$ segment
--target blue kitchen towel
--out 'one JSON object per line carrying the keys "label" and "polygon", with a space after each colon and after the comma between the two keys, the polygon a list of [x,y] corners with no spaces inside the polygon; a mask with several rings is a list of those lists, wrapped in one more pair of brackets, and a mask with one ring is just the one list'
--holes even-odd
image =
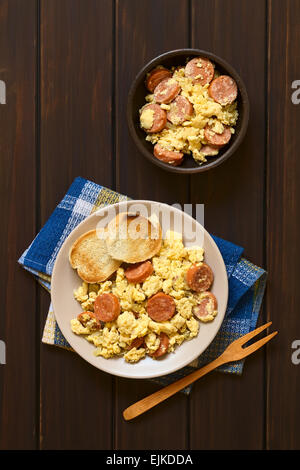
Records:
{"label": "blue kitchen towel", "polygon": [[[242,257],[243,248],[217,237],[213,237],[223,257],[227,271],[229,283],[229,298],[225,318],[217,335],[211,344],[199,358],[188,366],[173,373],[153,380],[162,384],[168,384],[184,376],[190,372],[213,360],[222,353],[232,341],[254,329],[255,329],[259,312],[263,298],[266,282],[266,272],[261,268],[254,265]],[[78,176],[74,181],[65,196],[55,209],[49,219],[28,248],[19,259],[19,263],[27,270],[33,274],[40,284],[50,292],[51,286],[51,275],[55,260],[61,246],[73,229],[89,215],[100,208],[129,198]],[[56,322],[51,303],[50,305],[42,340],[45,343],[72,349],[63,336]],[[223,372],[241,374],[243,367],[244,361],[223,365],[217,369]],[[187,387],[184,392],[189,393],[191,387]]]}

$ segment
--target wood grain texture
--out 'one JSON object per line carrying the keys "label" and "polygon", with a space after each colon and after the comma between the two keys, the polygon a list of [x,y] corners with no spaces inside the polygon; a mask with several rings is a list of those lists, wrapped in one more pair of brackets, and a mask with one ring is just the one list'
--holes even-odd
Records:
{"label": "wood grain texture", "polygon": [[[127,95],[133,79],[145,63],[165,51],[188,46],[188,2],[181,0],[172,0],[145,2],[137,0],[117,0],[116,5],[116,150],[116,172],[117,190],[134,198],[157,200],[169,203],[177,202],[182,203],[188,202],[189,192],[189,178],[165,172],[149,162],[139,153],[129,135],[126,123],[126,115]],[[147,415],[133,423],[125,423],[122,417],[122,410],[136,400],[151,393],[159,387],[146,381],[139,381],[137,384],[130,380],[117,380],[116,394],[115,447],[119,449],[169,449],[184,448],[188,447],[187,422],[187,398],[181,394]],[[172,438],[170,438],[170,429],[172,429]]]}
{"label": "wood grain texture", "polygon": [[[192,1],[192,46],[211,51],[222,57],[234,66],[245,82],[248,91],[250,103],[250,121],[246,138],[236,154],[218,168],[198,176],[193,177],[191,186],[192,202],[205,203],[205,225],[208,231],[245,247],[245,255],[253,262],[262,266],[264,261],[264,187],[265,117],[265,67],[266,53],[265,40],[266,22],[265,5],[262,1],[244,2],[237,0],[215,1]],[[231,449],[235,448],[254,449],[262,448],[264,444],[264,380],[263,353],[259,352],[257,356],[247,359],[242,377],[235,377],[214,373],[195,385],[191,398],[191,447],[197,449]]]}
{"label": "wood grain texture", "polygon": [[[2,204],[2,229],[0,233],[0,296],[5,314],[0,314],[0,339],[7,343],[7,365],[0,365],[0,449],[217,449],[300,449],[298,426],[300,416],[298,367],[291,362],[291,343],[300,337],[297,239],[299,231],[300,192],[299,188],[300,168],[298,155],[300,106],[291,103],[292,82],[299,79],[300,0],[251,0],[141,0],[0,0],[0,77],[7,85],[7,105],[0,105],[0,193]],[[195,384],[189,398],[180,393],[131,422],[124,422],[122,412],[128,405],[161,388],[153,382],[116,379],[90,366],[74,353],[40,343],[50,297],[17,264],[17,259],[47,219],[76,176],[82,176],[136,198],[152,199],[170,203],[205,203],[205,225],[210,232],[244,246],[247,258],[268,270],[269,280],[265,315],[280,333],[267,349],[247,358],[242,377],[213,372]],[[128,90],[134,77],[145,62],[165,51],[188,46],[209,50],[224,58],[235,67],[245,81],[250,99],[250,122],[246,138],[237,153],[217,169],[190,178],[168,173],[151,164],[137,151],[127,129],[126,108]]]}
{"label": "wood grain texture", "polygon": [[[110,187],[113,181],[112,168],[112,83],[113,27],[113,3],[109,0],[90,0],[86,2],[79,0],[55,0],[50,2],[42,0],[41,7],[41,187],[41,222],[45,222],[75,177],[81,176]],[[112,446],[112,408],[111,377],[94,368],[87,367],[80,358],[66,351],[58,351],[54,348],[41,345],[41,449],[103,448],[108,449]],[[44,321],[49,305],[49,297],[43,294],[41,300],[41,312]],[[94,412],[91,424],[91,408]]]}
{"label": "wood grain texture", "polygon": [[116,182],[118,190],[136,199],[140,198],[154,200],[158,200],[169,203],[178,202],[187,202],[189,177],[179,175],[174,175],[158,168],[152,164],[140,154],[130,136],[127,128],[126,115],[127,98],[129,89],[135,76],[147,62],[160,54],[169,50],[188,46],[188,2],[184,0],[171,0],[144,2],[137,0],[117,0],[116,7],[116,87],[115,91],[116,101]]}
{"label": "wood grain texture", "polygon": [[296,0],[285,1],[285,8],[282,8],[282,2],[275,0],[268,2],[269,17],[268,68],[268,134],[267,235],[267,263],[269,274],[269,286],[267,296],[267,307],[268,317],[273,320],[280,333],[275,347],[270,350],[268,356],[267,421],[267,448],[272,449],[300,449],[299,423],[300,419],[299,384],[299,366],[293,365],[291,359],[292,351],[291,347],[293,340],[300,340],[300,320],[299,313],[300,293],[298,284],[299,258],[297,250],[300,227],[299,217],[300,205],[300,196],[299,181],[300,175],[299,152],[300,141],[299,128],[300,106],[292,103],[291,98],[293,80],[300,80],[300,56],[299,52],[300,34],[299,26],[300,18],[300,2]]}
{"label": "wood grain texture", "polygon": [[1,260],[0,273],[0,296],[2,304],[0,319],[0,339],[6,342],[6,365],[0,365],[0,449],[35,449],[37,439],[36,418],[36,405],[37,401],[36,386],[36,287],[29,275],[24,273],[17,264],[17,260],[35,235],[35,94],[36,76],[35,72],[36,54],[36,1],[15,0],[9,1],[1,0],[0,5],[0,79],[6,83],[6,105],[0,105],[0,182],[1,214],[0,253]]}
{"label": "wood grain texture", "polygon": [[[165,400],[186,388],[210,372],[218,368],[224,364],[241,360],[255,352],[276,336],[279,333],[276,331],[256,341],[256,336],[271,325],[273,322],[268,322],[237,339],[227,346],[224,352],[212,361],[207,363],[205,366],[195,370],[189,374],[162,388],[150,395],[129,406],[123,413],[123,417],[127,420],[131,420],[144,413],[161,403]],[[253,343],[247,347],[247,343],[253,339]]]}

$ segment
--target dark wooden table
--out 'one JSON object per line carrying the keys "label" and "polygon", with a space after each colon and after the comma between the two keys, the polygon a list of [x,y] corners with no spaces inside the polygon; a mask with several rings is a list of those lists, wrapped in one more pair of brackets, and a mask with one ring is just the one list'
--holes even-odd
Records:
{"label": "dark wooden table", "polygon": [[[291,449],[300,448],[299,367],[291,363],[291,343],[300,336],[298,235],[300,228],[300,159],[300,105],[291,103],[292,82],[300,78],[300,0],[294,0],[55,0],[0,0],[0,79],[6,83],[6,105],[0,105],[0,190],[1,194],[0,271],[0,296],[2,304],[0,319],[0,339],[6,342],[7,364],[0,367],[0,447],[24,449]],[[269,347],[248,358],[241,378],[214,372],[197,383],[189,397],[179,394],[133,422],[125,423],[121,411],[136,400],[158,389],[156,384],[116,378],[94,368],[73,353],[40,343],[49,302],[49,295],[17,265],[17,259],[47,219],[76,176],[82,176],[135,198],[151,199],[171,203],[205,203],[205,224],[209,231],[243,246],[248,259],[269,271],[268,287],[260,322],[272,319],[280,334]],[[128,133],[125,114],[128,89],[135,75],[146,61],[165,51],[183,47],[196,47],[214,52],[229,61],[243,77],[248,90],[251,107],[250,123],[244,143],[230,160],[213,171],[191,177],[167,173],[146,161],[136,149]]]}

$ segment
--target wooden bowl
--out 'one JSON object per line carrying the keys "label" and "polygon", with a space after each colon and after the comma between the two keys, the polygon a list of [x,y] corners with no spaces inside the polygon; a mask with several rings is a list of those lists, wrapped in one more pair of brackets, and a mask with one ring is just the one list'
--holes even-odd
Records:
{"label": "wooden bowl", "polygon": [[[246,89],[244,83],[234,68],[223,59],[210,52],[197,49],[178,49],[160,55],[149,62],[142,68],[135,78],[129,92],[127,107],[127,119],[130,133],[137,147],[146,158],[156,165],[170,172],[189,174],[204,172],[218,166],[230,157],[237,149],[241,143],[245,135],[248,124],[249,116],[249,102]],[[159,65],[169,68],[173,66],[185,65],[187,60],[197,56],[209,59],[216,64],[216,69],[222,74],[230,75],[236,81],[238,88],[237,107],[239,115],[235,130],[229,144],[220,150],[218,155],[214,157],[208,157],[207,162],[201,165],[197,164],[191,155],[185,155],[183,163],[179,166],[175,167],[159,160],[153,155],[153,145],[145,140],[146,134],[140,127],[139,118],[139,110],[145,103],[145,96],[149,93],[145,86],[145,82],[146,74],[154,68]]]}

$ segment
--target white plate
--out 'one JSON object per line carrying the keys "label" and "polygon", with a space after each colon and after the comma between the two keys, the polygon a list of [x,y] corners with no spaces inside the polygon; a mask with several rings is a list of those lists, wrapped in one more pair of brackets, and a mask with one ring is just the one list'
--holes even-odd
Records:
{"label": "white plate", "polygon": [[[82,357],[91,364],[104,371],[114,375],[130,378],[153,378],[171,373],[187,365],[201,354],[209,345],[216,335],[222,323],[226,311],[228,296],[228,282],[225,264],[217,246],[206,230],[190,216],[178,209],[168,205],[151,201],[142,201],[124,201],[109,207],[110,211],[109,216],[106,208],[101,209],[87,218],[76,227],[64,242],[57,256],[53,271],[51,285],[51,295],[55,316],[62,333],[73,349]],[[74,334],[70,327],[70,320],[82,311],[80,305],[73,297],[73,291],[81,284],[81,280],[69,264],[68,256],[70,248],[76,239],[84,233],[95,228],[100,221],[108,220],[112,218],[111,208],[123,213],[132,209],[135,204],[144,204],[149,211],[154,209],[160,213],[160,221],[164,235],[168,229],[182,232],[185,246],[201,245],[205,251],[205,262],[212,267],[215,277],[212,290],[218,301],[218,314],[212,323],[200,323],[199,336],[176,347],[175,352],[167,355],[158,360],[147,357],[134,364],[126,363],[123,357],[107,359],[93,356],[95,347],[83,338]]]}

